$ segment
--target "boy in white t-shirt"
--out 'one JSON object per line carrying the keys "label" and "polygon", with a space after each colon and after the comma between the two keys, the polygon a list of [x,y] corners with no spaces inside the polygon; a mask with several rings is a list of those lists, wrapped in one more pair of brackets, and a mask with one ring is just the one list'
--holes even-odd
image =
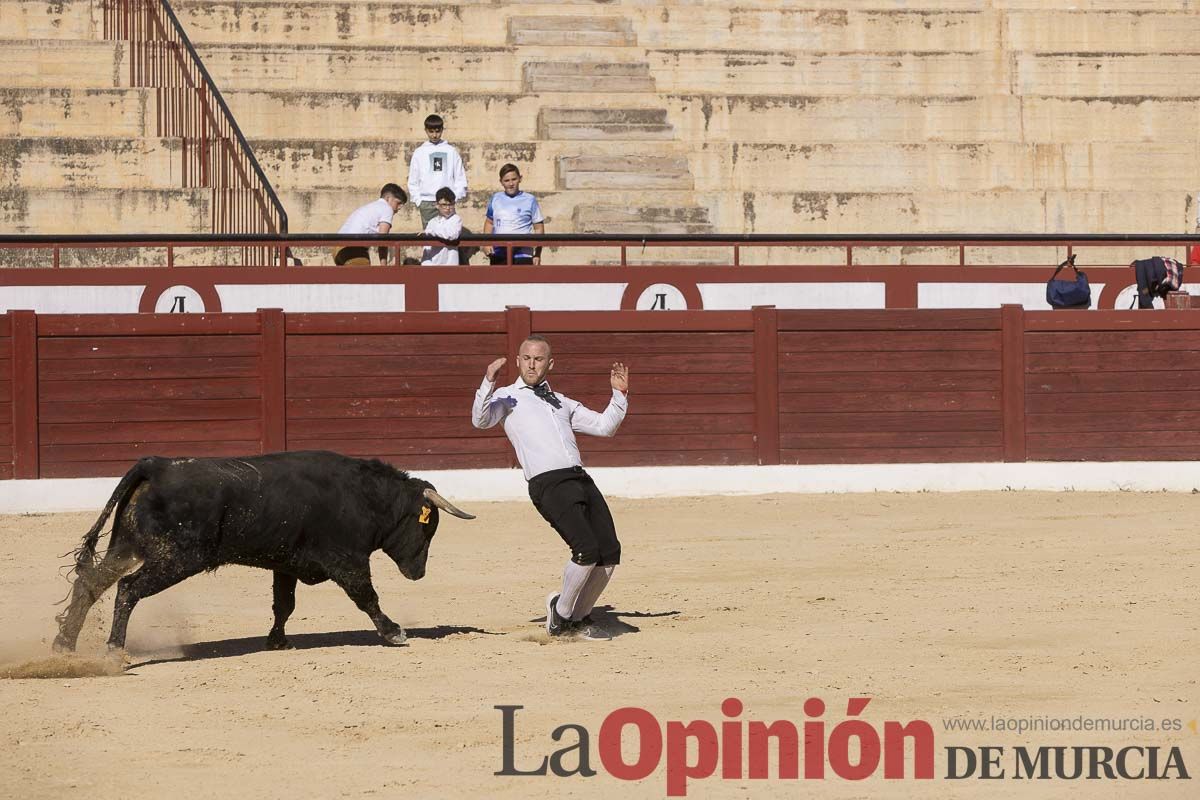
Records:
{"label": "boy in white t-shirt", "polygon": [[[407,201],[407,194],[396,183],[387,183],[382,187],[379,199],[360,207],[350,214],[339,230],[338,234],[367,235],[385,235],[390,232],[394,216]],[[370,266],[369,248],[365,246],[345,246],[333,248],[334,263],[339,266]],[[388,264],[388,248],[380,246],[378,250],[381,264]]]}
{"label": "boy in white t-shirt", "polygon": [[436,191],[436,200],[437,216],[430,220],[424,231],[424,236],[440,239],[444,244],[427,246],[423,250],[421,263],[426,266],[459,265],[459,257],[457,244],[462,232],[462,219],[456,212],[455,204],[456,200],[454,192],[446,186]]}

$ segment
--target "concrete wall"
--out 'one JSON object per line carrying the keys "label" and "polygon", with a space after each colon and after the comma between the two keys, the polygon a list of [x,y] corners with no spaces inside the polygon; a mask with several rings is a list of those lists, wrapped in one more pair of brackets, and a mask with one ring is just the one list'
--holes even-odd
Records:
{"label": "concrete wall", "polygon": [[[329,232],[388,180],[403,181],[426,114],[446,116],[448,138],[462,148],[473,192],[462,210],[469,227],[481,229],[485,196],[498,187],[496,169],[508,160],[522,166],[528,189],[544,197],[551,230],[635,230],[639,219],[652,232],[1183,232],[1195,230],[1200,179],[1200,115],[1195,78],[1200,72],[1200,3],[1183,0],[1080,0],[1067,9],[1032,0],[834,0],[707,2],[414,2],[237,0],[179,0],[174,6],[289,210],[294,232]],[[0,0],[1,56],[17,66],[0,76],[0,189],[30,191],[86,187],[170,192],[178,170],[177,145],[154,136],[154,93],[121,87],[127,56],[124,45],[99,41],[97,11],[89,4]],[[122,230],[161,230],[161,221],[126,215],[106,222]],[[9,222],[20,230],[56,230],[53,218],[29,216]],[[402,211],[396,227],[415,230],[416,215]]]}

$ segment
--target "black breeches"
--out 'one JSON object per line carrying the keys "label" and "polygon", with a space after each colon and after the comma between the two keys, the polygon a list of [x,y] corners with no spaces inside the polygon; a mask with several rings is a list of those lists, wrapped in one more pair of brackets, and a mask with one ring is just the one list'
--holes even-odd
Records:
{"label": "black breeches", "polygon": [[610,512],[603,496],[592,479],[582,468],[577,467],[550,471],[536,476],[529,481],[529,495],[535,507],[572,550],[572,561],[581,565],[598,565],[613,566],[619,564],[621,549]]}

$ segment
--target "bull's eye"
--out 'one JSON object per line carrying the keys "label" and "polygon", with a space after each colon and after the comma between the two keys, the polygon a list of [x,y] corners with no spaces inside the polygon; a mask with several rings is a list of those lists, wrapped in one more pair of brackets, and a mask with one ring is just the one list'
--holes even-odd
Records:
{"label": "bull's eye", "polygon": [[431,507],[422,506],[421,511],[419,518],[419,522],[422,524],[428,524],[431,512]]}

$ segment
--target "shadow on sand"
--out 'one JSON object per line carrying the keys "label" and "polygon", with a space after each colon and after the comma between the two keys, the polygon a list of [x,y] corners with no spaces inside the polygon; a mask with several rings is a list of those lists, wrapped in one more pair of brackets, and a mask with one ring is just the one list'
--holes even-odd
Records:
{"label": "shadow on sand", "polygon": [[[180,646],[178,655],[133,662],[126,670],[166,663],[237,657],[266,651],[266,635],[187,644]],[[288,641],[292,649],[301,650],[340,647],[390,647],[373,629],[322,633],[288,634]],[[458,634],[468,634],[503,635],[495,632],[467,626],[454,626],[443,625],[424,628],[405,628],[408,639],[426,639],[435,640]]]}
{"label": "shadow on sand", "polygon": [[[614,637],[626,634],[640,632],[640,627],[625,621],[627,619],[657,618],[674,616],[680,614],[678,610],[658,612],[634,611],[616,611],[611,605],[595,606],[591,613],[592,620],[605,629]],[[545,623],[547,617],[543,616],[529,620],[532,622]]]}

